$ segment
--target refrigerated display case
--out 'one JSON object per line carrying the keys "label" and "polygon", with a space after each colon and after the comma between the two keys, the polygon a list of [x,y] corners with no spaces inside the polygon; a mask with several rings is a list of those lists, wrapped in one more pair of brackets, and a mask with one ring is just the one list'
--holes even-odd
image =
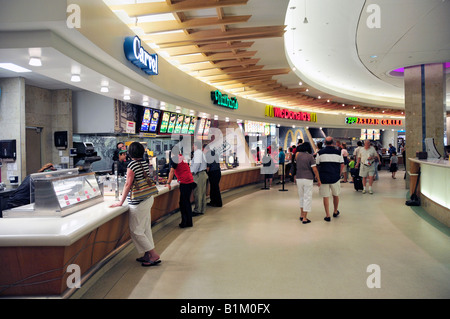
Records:
{"label": "refrigerated display case", "polygon": [[31,174],[30,196],[31,204],[14,208],[3,212],[3,218],[26,217],[63,217],[69,215],[98,203],[103,202],[103,195],[101,191],[94,172],[84,173],[80,174],[78,169],[67,169],[50,172]]}

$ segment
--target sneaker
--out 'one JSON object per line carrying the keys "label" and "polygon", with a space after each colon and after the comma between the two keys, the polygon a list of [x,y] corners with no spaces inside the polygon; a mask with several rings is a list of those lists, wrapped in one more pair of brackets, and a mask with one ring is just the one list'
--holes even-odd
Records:
{"label": "sneaker", "polygon": [[324,220],[328,222],[332,221],[331,220],[331,218],[329,217],[325,217]]}
{"label": "sneaker", "polygon": [[336,213],[333,213],[333,217],[335,217],[339,216],[340,213],[338,209]]}
{"label": "sneaker", "polygon": [[369,194],[373,194],[373,191],[371,190],[369,190]]}
{"label": "sneaker", "polygon": [[362,192],[362,194],[365,194],[366,192],[365,188]]}

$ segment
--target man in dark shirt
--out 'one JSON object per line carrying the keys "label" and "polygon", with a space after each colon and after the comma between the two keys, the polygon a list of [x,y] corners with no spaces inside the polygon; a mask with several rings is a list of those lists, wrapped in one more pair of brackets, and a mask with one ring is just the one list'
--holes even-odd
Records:
{"label": "man in dark shirt", "polygon": [[[7,204],[7,209],[11,209],[17,207],[29,204],[35,200],[31,197],[34,197],[34,186],[31,182],[31,175],[27,175],[20,185],[10,197]],[[52,163],[47,163],[37,172],[39,173],[56,170]]]}
{"label": "man in dark shirt", "polygon": [[340,180],[341,172],[343,172],[344,166],[344,161],[340,151],[333,146],[333,138],[329,136],[325,140],[325,148],[319,150],[316,158],[316,162],[319,168],[319,174],[321,182],[320,191],[320,195],[323,197],[323,201],[326,214],[325,221],[330,221],[329,204],[329,198],[332,194],[334,207],[333,217],[336,217],[340,214],[338,210],[340,187]]}
{"label": "man in dark shirt", "polygon": [[[118,151],[118,175],[123,176],[126,174],[127,170],[128,162],[126,161],[127,159],[127,150],[123,150],[123,149]],[[114,170],[115,163],[115,161],[112,165],[112,174],[115,174],[115,168]]]}
{"label": "man in dark shirt", "polygon": [[221,196],[219,183],[220,183],[221,176],[220,161],[218,151],[217,153],[215,149],[211,149],[208,145],[204,147],[204,151],[206,159],[207,165],[207,172],[208,178],[210,185],[210,203],[207,203],[208,206],[217,207],[222,207],[222,200]]}

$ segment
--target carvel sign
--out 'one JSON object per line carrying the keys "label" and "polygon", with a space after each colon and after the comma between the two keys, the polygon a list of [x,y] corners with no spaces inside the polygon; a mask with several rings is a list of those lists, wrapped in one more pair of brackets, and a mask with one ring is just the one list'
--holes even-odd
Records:
{"label": "carvel sign", "polygon": [[132,37],[126,37],[124,44],[124,52],[127,59],[139,68],[143,70],[146,74],[151,75],[158,75],[158,55],[149,53],[142,47],[140,38],[137,36]]}
{"label": "carvel sign", "polygon": [[293,111],[276,107],[267,104],[265,112],[265,116],[270,117],[275,117],[285,119],[289,119],[301,121],[313,122],[317,122],[317,113],[297,112]]}
{"label": "carvel sign", "polygon": [[403,125],[403,121],[399,119],[383,119],[365,118],[351,117],[347,117],[346,120],[346,124],[352,124],[373,125],[380,125],[397,126],[401,126]]}

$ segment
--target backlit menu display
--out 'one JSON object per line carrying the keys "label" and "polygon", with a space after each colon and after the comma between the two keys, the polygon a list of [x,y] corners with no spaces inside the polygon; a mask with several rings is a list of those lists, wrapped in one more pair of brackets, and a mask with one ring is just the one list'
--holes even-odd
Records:
{"label": "backlit menu display", "polygon": [[160,118],[160,111],[158,110],[153,110],[152,113],[150,123],[149,132],[152,133],[156,133]]}
{"label": "backlit menu display", "polygon": [[191,116],[185,116],[182,127],[181,132],[181,134],[189,134],[189,129],[191,121]]}
{"label": "backlit menu display", "polygon": [[184,121],[184,119],[185,115],[179,114],[177,116],[174,132],[174,134],[180,134],[181,132]]}
{"label": "backlit menu display", "polygon": [[167,132],[167,133],[171,134],[174,133],[175,127],[177,120],[177,113],[171,113],[170,116]]}
{"label": "backlit menu display", "polygon": [[195,134],[195,129],[197,122],[197,117],[191,117],[191,120],[190,125],[188,130],[188,134],[192,134],[191,135]]}
{"label": "backlit menu display", "polygon": [[161,123],[160,130],[159,132],[163,134],[166,134],[168,129],[168,126],[170,118],[170,113],[168,112],[163,112]]}
{"label": "backlit menu display", "polygon": [[144,113],[140,130],[142,131],[140,132],[148,132],[149,130],[151,116],[152,112],[150,108],[145,108]]}

